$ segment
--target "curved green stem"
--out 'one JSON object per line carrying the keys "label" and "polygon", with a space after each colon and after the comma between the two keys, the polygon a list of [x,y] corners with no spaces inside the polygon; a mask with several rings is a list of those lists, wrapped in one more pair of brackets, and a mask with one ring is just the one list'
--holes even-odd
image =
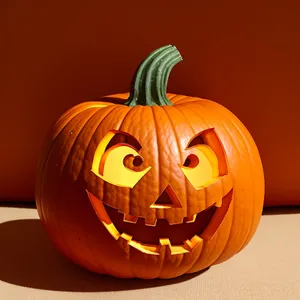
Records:
{"label": "curved green stem", "polygon": [[168,78],[173,67],[182,60],[181,54],[180,53],[175,46],[167,45],[154,51],[142,62],[135,73],[132,84],[130,95],[126,102],[124,104],[129,106],[144,105],[150,106],[159,105],[173,105],[166,96]]}

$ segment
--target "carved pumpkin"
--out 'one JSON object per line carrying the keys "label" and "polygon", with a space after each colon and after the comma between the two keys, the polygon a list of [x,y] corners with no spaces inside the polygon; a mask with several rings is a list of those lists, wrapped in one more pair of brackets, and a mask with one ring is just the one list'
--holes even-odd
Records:
{"label": "carved pumpkin", "polygon": [[78,105],[68,111],[57,121],[48,137],[37,176],[36,199],[39,215],[50,237],[59,249],[74,262],[92,271],[120,277],[158,278],[172,278],[182,274],[195,272],[224,261],[236,254],[248,243],[254,234],[259,222],[263,205],[264,189],[263,171],[258,151],[254,142],[248,131],[232,113],[222,106],[209,100],[166,93],[167,81],[171,68],[183,58],[174,46],[165,46],[151,53],[139,67],[134,77],[130,94],[121,94],[105,97],[100,102],[89,102]]}

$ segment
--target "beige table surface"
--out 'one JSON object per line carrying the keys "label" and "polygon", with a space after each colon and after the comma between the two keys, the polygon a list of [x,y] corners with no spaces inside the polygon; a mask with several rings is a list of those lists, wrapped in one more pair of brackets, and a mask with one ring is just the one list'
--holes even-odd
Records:
{"label": "beige table surface", "polygon": [[201,274],[184,276],[170,280],[154,280],[150,281],[136,280],[122,280],[90,273],[71,263],[59,254],[49,241],[40,225],[36,209],[32,208],[0,207],[0,300],[38,300],[49,299],[53,300],[90,299],[115,299],[129,300],[145,299],[149,300],[174,299],[180,299],[245,300],[249,299],[262,300],[300,300],[300,209],[274,210],[269,211],[264,214],[257,232],[250,244],[240,253],[223,264],[215,266]]}

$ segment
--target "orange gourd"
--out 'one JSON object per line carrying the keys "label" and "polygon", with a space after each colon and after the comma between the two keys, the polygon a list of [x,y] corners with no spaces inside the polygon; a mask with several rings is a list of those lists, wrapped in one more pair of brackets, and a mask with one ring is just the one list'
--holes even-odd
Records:
{"label": "orange gourd", "polygon": [[245,247],[254,235],[261,217],[264,195],[264,179],[262,165],[257,148],[249,132],[231,112],[219,104],[209,100],[166,93],[167,81],[171,68],[183,58],[174,46],[164,46],[151,53],[142,63],[135,74],[130,94],[120,94],[104,97],[100,101],[83,103],[71,108],[54,125],[47,139],[38,170],[36,189],[36,202],[40,218],[51,239],[62,253],[74,262],[92,271],[119,277],[160,278],[170,278],[198,271],[227,260]]}

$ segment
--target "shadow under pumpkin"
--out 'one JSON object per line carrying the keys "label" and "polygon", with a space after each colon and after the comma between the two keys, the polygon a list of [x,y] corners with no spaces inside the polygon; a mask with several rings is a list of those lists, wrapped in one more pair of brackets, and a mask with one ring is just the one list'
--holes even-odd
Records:
{"label": "shadow under pumpkin", "polygon": [[5,222],[0,224],[0,238],[1,242],[0,253],[0,280],[15,285],[32,288],[56,291],[85,292],[100,292],[141,289],[180,283],[192,279],[205,271],[192,274],[188,274],[174,279],[164,280],[156,279],[152,280],[128,279],[120,279],[112,277],[108,275],[101,275],[90,272],[80,267],[66,259],[52,244],[38,219],[25,219]]}

